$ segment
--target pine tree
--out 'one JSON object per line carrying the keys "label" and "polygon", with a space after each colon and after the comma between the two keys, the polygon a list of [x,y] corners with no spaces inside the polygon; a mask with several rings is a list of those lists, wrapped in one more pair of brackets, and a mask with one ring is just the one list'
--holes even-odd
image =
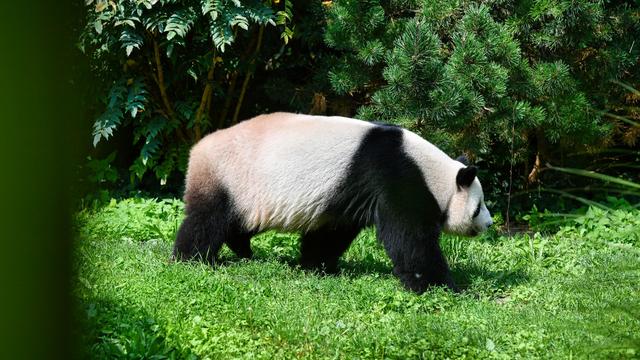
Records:
{"label": "pine tree", "polygon": [[[490,162],[494,169],[504,168],[512,161],[521,170],[522,185],[534,164],[557,158],[563,149],[602,145],[610,135],[611,123],[597,111],[620,94],[608,80],[624,78],[633,83],[638,81],[639,47],[631,45],[638,34],[638,6],[592,1],[469,1],[445,0],[401,1],[360,1],[335,1],[329,11],[325,40],[328,45],[341,52],[340,59],[330,71],[330,81],[335,92],[351,96],[362,104],[356,113],[359,118],[396,123],[411,128],[450,153],[464,152],[473,158]],[[493,185],[501,188],[503,180],[496,176]]]}

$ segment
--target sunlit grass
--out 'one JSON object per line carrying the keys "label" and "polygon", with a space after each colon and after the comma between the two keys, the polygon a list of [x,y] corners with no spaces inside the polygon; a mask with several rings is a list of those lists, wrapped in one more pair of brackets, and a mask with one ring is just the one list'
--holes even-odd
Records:
{"label": "sunlit grass", "polygon": [[363,231],[342,259],[340,275],[322,276],[302,271],[295,266],[299,253],[296,235],[268,232],[253,240],[255,260],[238,260],[227,248],[222,251],[223,264],[214,269],[201,263],[169,263],[173,235],[181,217],[182,205],[179,201],[138,200],[115,203],[97,212],[83,212],[78,215],[78,244],[75,254],[74,296],[78,304],[78,336],[84,355],[99,358],[348,358],[507,358],[634,358],[640,354],[640,212],[601,213],[594,209],[579,225],[563,228],[558,234],[505,237],[494,233],[473,239],[446,237],[441,240],[457,282],[466,290],[458,296],[438,288],[419,296],[404,290],[391,272],[391,264],[371,229]]}

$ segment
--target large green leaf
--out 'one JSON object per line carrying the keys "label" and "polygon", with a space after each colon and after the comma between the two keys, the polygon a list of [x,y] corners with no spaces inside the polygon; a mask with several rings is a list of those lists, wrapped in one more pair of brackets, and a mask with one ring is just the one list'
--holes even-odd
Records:
{"label": "large green leaf", "polygon": [[109,93],[107,108],[95,121],[93,127],[93,146],[95,147],[101,139],[107,139],[112,136],[114,131],[122,121],[124,115],[123,110],[123,103],[127,89],[125,82],[123,79],[113,84]]}
{"label": "large green leaf", "polygon": [[636,189],[640,189],[640,184],[631,181],[625,180],[620,178],[599,173],[592,171],[580,169],[570,168],[557,167],[547,164],[547,167],[550,169],[562,172],[597,179],[602,181],[614,183],[622,186]]}
{"label": "large green leaf", "polygon": [[190,7],[182,9],[172,14],[167,21],[164,31],[167,33],[167,39],[170,40],[177,36],[183,39],[189,31],[193,25],[197,17],[197,15],[194,9]]}

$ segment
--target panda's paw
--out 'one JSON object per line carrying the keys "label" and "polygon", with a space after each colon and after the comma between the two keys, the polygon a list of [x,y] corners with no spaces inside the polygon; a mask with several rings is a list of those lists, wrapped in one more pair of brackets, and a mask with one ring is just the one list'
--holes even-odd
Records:
{"label": "panda's paw", "polygon": [[421,294],[426,291],[429,286],[429,284],[421,273],[409,272],[401,272],[393,271],[396,275],[401,281],[405,288],[418,294]]}
{"label": "panda's paw", "polygon": [[406,288],[418,294],[422,294],[428,289],[435,286],[441,286],[445,287],[454,293],[461,293],[460,287],[456,286],[452,279],[448,277],[444,280],[435,280],[424,273],[414,272],[400,272],[394,271]]}
{"label": "panda's paw", "polygon": [[458,294],[462,293],[462,291],[453,281],[449,281],[446,286],[451,291],[456,294]]}

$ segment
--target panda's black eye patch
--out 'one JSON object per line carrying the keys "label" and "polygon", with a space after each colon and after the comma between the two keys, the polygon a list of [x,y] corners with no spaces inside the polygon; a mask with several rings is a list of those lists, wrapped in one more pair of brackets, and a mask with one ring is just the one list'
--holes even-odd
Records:
{"label": "panda's black eye patch", "polygon": [[479,215],[481,207],[481,202],[479,202],[473,214],[473,218],[477,217]]}

